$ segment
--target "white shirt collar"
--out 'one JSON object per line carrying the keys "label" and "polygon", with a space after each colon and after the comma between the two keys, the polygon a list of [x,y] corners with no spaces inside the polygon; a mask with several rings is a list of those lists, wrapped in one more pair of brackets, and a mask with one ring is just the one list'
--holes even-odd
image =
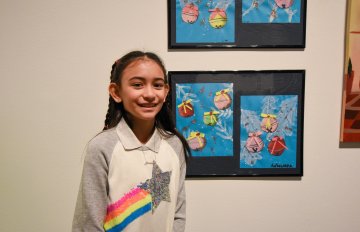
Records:
{"label": "white shirt collar", "polygon": [[123,146],[125,150],[132,150],[140,148],[143,149],[149,149],[157,153],[159,150],[162,138],[157,128],[156,127],[151,137],[146,143],[147,144],[142,144],[135,135],[124,119],[125,118],[122,118],[116,127],[116,131]]}

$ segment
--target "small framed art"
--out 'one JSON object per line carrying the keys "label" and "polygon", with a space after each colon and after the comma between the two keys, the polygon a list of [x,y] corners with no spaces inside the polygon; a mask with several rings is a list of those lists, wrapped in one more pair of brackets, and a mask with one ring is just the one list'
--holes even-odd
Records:
{"label": "small framed art", "polygon": [[169,71],[169,78],[172,90],[170,95],[172,107],[176,121],[176,128],[186,138],[192,153],[189,159],[187,170],[187,177],[232,176],[302,176],[303,171],[303,119],[305,70],[284,70],[281,71]]}
{"label": "small framed art", "polygon": [[306,0],[168,0],[168,46],[170,49],[193,48],[305,48],[305,42]]}

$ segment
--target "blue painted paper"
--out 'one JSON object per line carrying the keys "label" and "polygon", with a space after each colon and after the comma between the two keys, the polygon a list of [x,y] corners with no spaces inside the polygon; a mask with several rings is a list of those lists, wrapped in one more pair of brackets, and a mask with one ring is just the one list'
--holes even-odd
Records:
{"label": "blue painted paper", "polygon": [[[192,156],[197,157],[229,156],[234,156],[233,147],[233,83],[202,83],[191,84],[185,83],[187,84],[176,84],[176,104],[177,108],[176,113],[176,128],[186,138],[190,137],[191,132],[198,132],[203,133],[206,140],[206,146],[201,150],[198,151],[192,150]],[[227,109],[221,110],[217,109],[214,100],[216,93],[225,89],[231,100],[231,104]],[[206,125],[204,122],[204,112],[215,111],[219,112],[216,125],[212,126]],[[184,117],[180,115],[179,108],[182,103],[191,100],[192,107],[194,114],[189,117]]]}
{"label": "blue painted paper", "polygon": [[[240,99],[241,116],[240,139],[241,146],[240,153],[240,168],[296,168],[297,140],[297,120],[298,95],[272,95],[266,96],[260,95],[258,96],[241,96]],[[264,145],[263,149],[258,152],[250,152],[246,145],[249,138],[249,134],[259,132],[263,133],[259,137],[262,141]],[[284,139],[286,147],[281,155],[275,155],[271,154],[268,147],[272,139],[277,136]],[[261,126],[264,126],[264,118],[260,115],[271,115],[276,119],[277,125],[277,129],[272,132],[262,130]]]}
{"label": "blue painted paper", "polygon": [[242,23],[300,23],[301,7],[301,0],[294,0],[293,4],[288,8],[282,8],[278,7],[274,0],[242,0]]}
{"label": "blue painted paper", "polygon": [[[235,43],[235,0],[176,0],[176,43]],[[225,10],[227,18],[227,21],[224,27],[220,28],[214,28],[209,24],[209,19],[211,12],[208,10],[213,10],[217,8],[220,8]],[[185,22],[182,18],[182,10],[186,4],[190,4],[188,3],[193,3],[198,7],[199,11],[199,15],[197,19],[194,23],[189,23]]]}

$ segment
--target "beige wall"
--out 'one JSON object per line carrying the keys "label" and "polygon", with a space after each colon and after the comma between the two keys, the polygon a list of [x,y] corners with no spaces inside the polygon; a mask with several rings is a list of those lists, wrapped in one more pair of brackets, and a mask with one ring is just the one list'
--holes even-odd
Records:
{"label": "beige wall", "polygon": [[304,138],[304,176],[300,179],[274,178],[244,178],[220,180],[191,180],[186,183],[188,197],[187,232],[243,231],[254,232],[310,231],[345,232],[360,231],[360,149],[338,149],[340,119],[345,19],[345,0],[308,0],[306,49],[302,51],[191,51],[171,52],[167,51],[167,9],[165,1],[131,0],[106,1],[64,0],[0,0],[0,101],[1,105],[0,136],[0,231],[45,231],[60,232],[69,231],[81,172],[82,153],[87,141],[101,129],[107,107],[107,85],[112,62],[122,54],[133,49],[150,50],[159,53],[165,60],[168,70],[223,70],[306,69],[305,121]]}

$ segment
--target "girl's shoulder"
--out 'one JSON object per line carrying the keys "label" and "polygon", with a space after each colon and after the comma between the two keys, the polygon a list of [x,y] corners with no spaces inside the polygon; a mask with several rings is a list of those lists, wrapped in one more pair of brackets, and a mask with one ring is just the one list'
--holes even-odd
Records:
{"label": "girl's shoulder", "polygon": [[87,156],[97,156],[101,155],[106,157],[104,158],[110,159],[114,148],[115,146],[118,142],[119,141],[115,128],[112,128],[101,132],[96,135],[88,142],[87,147]]}
{"label": "girl's shoulder", "polygon": [[164,138],[163,139],[166,143],[170,145],[177,155],[182,164],[183,160],[184,162],[184,147],[179,137],[174,134],[171,135],[162,137]]}
{"label": "girl's shoulder", "polygon": [[173,146],[175,147],[182,146],[182,144],[180,138],[175,134],[165,130],[159,129],[158,130],[158,131],[163,140],[164,140],[168,143],[169,143]]}
{"label": "girl's shoulder", "polygon": [[107,130],[102,131],[97,134],[89,141],[89,145],[96,146],[97,146],[111,142],[117,139],[116,128],[112,128]]}
{"label": "girl's shoulder", "polygon": [[163,136],[163,139],[169,143],[174,145],[175,146],[182,146],[181,140],[174,134],[171,134],[167,136]]}

